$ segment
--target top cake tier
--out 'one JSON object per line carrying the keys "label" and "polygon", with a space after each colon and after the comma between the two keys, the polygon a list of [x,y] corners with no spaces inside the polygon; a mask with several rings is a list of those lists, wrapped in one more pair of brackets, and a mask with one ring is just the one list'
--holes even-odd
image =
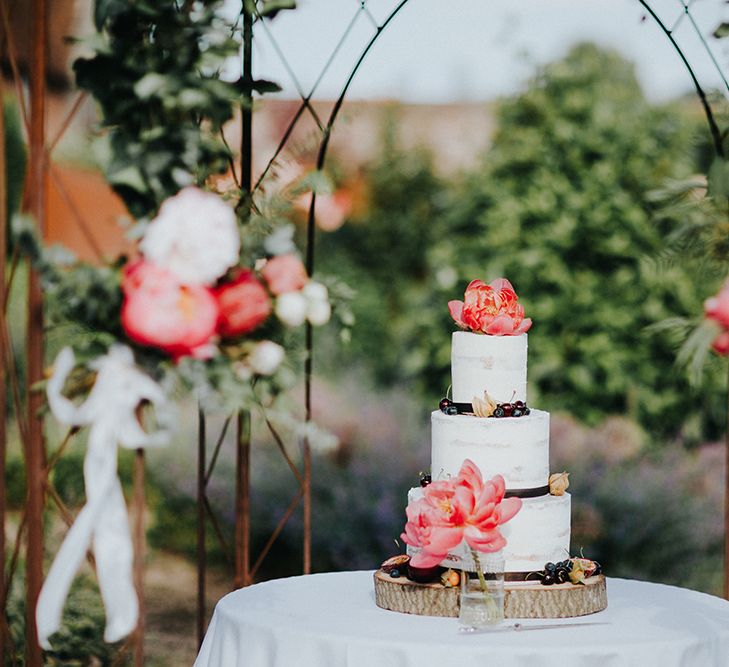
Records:
{"label": "top cake tier", "polygon": [[461,331],[452,333],[451,362],[452,386],[452,401],[469,403],[476,397],[482,398],[485,390],[495,402],[509,402],[518,400],[527,401],[527,334],[512,336],[494,336]]}

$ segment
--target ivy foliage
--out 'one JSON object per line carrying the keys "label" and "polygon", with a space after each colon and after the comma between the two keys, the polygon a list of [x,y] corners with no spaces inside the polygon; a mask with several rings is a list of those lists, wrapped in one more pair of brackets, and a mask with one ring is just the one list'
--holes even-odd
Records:
{"label": "ivy foliage", "polygon": [[139,220],[151,216],[163,200],[193,182],[201,184],[209,175],[226,171],[232,155],[219,134],[222,127],[233,115],[233,103],[242,100],[242,81],[226,82],[218,77],[226,59],[237,54],[239,46],[230,27],[214,12],[218,2],[179,3],[174,0],[97,0],[95,18],[98,33],[92,42],[95,49],[94,57],[78,59],[74,64],[78,85],[92,94],[99,104],[108,136],[110,157],[106,166],[107,179],[126,204],[131,214]]}

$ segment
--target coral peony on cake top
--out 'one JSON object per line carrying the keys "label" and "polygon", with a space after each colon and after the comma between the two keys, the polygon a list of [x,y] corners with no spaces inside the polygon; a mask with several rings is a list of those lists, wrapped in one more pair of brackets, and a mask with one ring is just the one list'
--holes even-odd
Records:
{"label": "coral peony on cake top", "polygon": [[480,280],[473,280],[465,290],[464,301],[456,300],[449,301],[448,306],[452,317],[459,327],[478,333],[493,335],[519,335],[525,333],[530,329],[532,322],[530,318],[524,318],[524,308],[518,302],[518,298],[510,282],[504,278],[499,278],[487,284]]}

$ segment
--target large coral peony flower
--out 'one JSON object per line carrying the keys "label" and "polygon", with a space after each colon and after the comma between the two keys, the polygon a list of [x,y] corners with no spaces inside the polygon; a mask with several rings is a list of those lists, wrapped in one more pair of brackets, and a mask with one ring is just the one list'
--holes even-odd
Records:
{"label": "large coral peony flower", "polygon": [[122,282],[124,297],[121,314],[122,325],[129,338],[139,344],[158,348],[169,354],[176,360],[184,356],[194,356],[200,358],[211,357],[215,350],[211,340],[215,333],[218,316],[218,306],[214,295],[208,288],[180,284],[176,277],[167,270],[145,261],[140,261],[126,267]]}
{"label": "large coral peony flower", "polygon": [[519,335],[528,331],[532,323],[530,318],[524,318],[524,311],[510,282],[504,278],[498,278],[488,285],[480,280],[473,280],[466,289],[463,301],[453,300],[448,303],[449,310],[456,323],[462,328],[491,335]]}
{"label": "large coral peony flower", "polygon": [[498,551],[505,546],[506,542],[498,527],[512,518],[520,510],[522,502],[519,498],[505,498],[505,485],[503,477],[499,475],[484,483],[479,468],[467,458],[456,477],[449,480],[435,482],[425,487],[423,498],[410,504],[406,511],[408,519],[402,538],[409,545],[419,547],[421,551],[411,559],[415,567],[430,567],[441,562],[450,550],[459,545],[463,540],[473,549],[484,552]]}
{"label": "large coral peony flower", "polygon": [[220,312],[218,323],[218,332],[222,336],[227,337],[240,335],[254,330],[266,320],[272,311],[272,303],[266,290],[251,271],[241,271],[232,282],[223,284],[215,292]]}
{"label": "large coral peony flower", "polygon": [[140,244],[140,248],[146,259],[169,271],[184,285],[211,285],[239,260],[240,238],[234,210],[218,196],[194,187],[187,187],[163,203],[156,217],[149,225]]}

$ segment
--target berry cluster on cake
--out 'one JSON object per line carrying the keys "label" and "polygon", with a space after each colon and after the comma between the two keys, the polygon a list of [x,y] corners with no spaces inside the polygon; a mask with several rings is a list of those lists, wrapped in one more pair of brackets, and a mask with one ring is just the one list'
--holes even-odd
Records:
{"label": "berry cluster on cake", "polygon": [[[410,579],[423,583],[440,574],[445,588],[452,579],[451,570],[468,569],[470,547],[466,538],[445,550],[442,546],[447,540],[439,538],[440,545],[428,545],[427,521],[428,503],[434,499],[437,512],[437,495],[426,490],[449,480],[458,485],[465,472],[480,474],[479,483],[495,485],[497,502],[512,503],[488,524],[496,533],[477,535],[476,539],[497,541],[504,554],[506,579],[511,582],[529,582],[540,588],[565,590],[574,585],[583,586],[592,577],[597,595],[582,612],[559,609],[543,613],[573,616],[605,608],[604,578],[600,577],[599,565],[586,559],[570,558],[571,498],[568,492],[568,473],[549,474],[549,413],[527,405],[527,333],[532,325],[510,282],[503,277],[488,284],[480,280],[473,280],[466,289],[463,301],[449,301],[449,310],[460,330],[452,334],[451,355],[451,392],[432,414],[431,473],[421,477],[421,484],[408,492],[408,522],[402,537],[408,545],[406,554],[384,564],[384,573],[407,576],[408,556],[415,565],[427,564],[430,568],[410,567]],[[469,525],[470,534],[485,528]]]}

